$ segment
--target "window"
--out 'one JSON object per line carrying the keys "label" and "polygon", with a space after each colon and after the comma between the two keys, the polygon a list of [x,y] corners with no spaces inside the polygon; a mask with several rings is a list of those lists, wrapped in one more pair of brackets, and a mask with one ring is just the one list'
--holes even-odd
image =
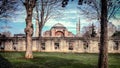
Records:
{"label": "window", "polygon": [[113,46],[114,50],[118,50],[119,48],[119,42],[116,41],[115,44],[114,48]]}
{"label": "window", "polygon": [[62,31],[58,31],[55,33],[56,37],[64,37],[64,33]]}
{"label": "window", "polygon": [[4,50],[5,46],[3,45],[6,43],[1,44],[3,43],[0,43],[0,50]]}
{"label": "window", "polygon": [[55,43],[54,45],[56,46],[53,48],[58,49],[59,49],[59,43]]}
{"label": "window", "polygon": [[44,50],[45,50],[45,43],[41,43],[41,49]]}
{"label": "window", "polygon": [[71,41],[69,44],[69,50],[73,50],[73,43]]}
{"label": "window", "polygon": [[16,48],[18,44],[17,42],[13,42],[13,49],[16,50],[18,50]]}
{"label": "window", "polygon": [[89,44],[86,42],[84,42],[84,49],[88,49]]}

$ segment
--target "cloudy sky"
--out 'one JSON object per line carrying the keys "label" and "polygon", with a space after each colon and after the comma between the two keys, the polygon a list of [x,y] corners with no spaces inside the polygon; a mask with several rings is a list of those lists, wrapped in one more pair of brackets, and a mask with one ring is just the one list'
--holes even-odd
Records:
{"label": "cloudy sky", "polygon": [[[77,0],[73,1],[75,2],[69,2],[69,4],[64,8],[62,9],[65,9],[60,12],[62,12],[62,16],[52,19],[51,19],[47,22],[43,28],[42,32],[47,31],[45,30],[50,30],[50,29],[54,24],[59,23],[63,24],[66,28],[67,26],[67,29],[75,34],[76,34],[76,24],[79,20],[80,17],[81,27],[82,28],[84,26],[90,25],[91,23],[95,23],[95,21],[89,21],[81,16],[79,13],[79,10],[77,8],[78,4],[77,6],[78,3]],[[15,17],[11,19],[11,23],[7,24],[10,25],[12,28],[9,29],[10,32],[12,32],[12,34],[24,33],[24,29],[26,25],[25,20],[26,15],[25,10],[25,9],[18,6],[18,8],[22,9],[22,12],[21,10],[14,13],[17,15]],[[118,21],[112,20],[113,24],[117,26],[118,25],[119,25]],[[35,21],[33,21],[34,26],[35,25]],[[34,29],[35,31],[35,28]]]}

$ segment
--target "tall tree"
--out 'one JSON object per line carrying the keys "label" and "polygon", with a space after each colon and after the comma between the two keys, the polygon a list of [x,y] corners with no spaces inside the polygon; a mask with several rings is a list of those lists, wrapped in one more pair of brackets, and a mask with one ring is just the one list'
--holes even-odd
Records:
{"label": "tall tree", "polygon": [[26,26],[25,30],[26,36],[26,51],[25,58],[29,59],[33,58],[32,49],[32,42],[33,28],[32,19],[33,9],[35,6],[37,0],[27,0],[23,1],[21,0],[24,5],[26,9],[26,13],[27,15],[25,21],[26,19]]}
{"label": "tall tree", "polygon": [[101,26],[101,30],[100,41],[100,50],[98,62],[98,68],[108,68],[108,36],[107,32],[108,34],[107,25],[108,21],[107,18],[108,14],[107,5],[107,0],[101,0],[101,18],[100,19],[101,23],[100,21]]}
{"label": "tall tree", "polygon": [[[86,11],[87,7],[86,9],[80,8],[86,15],[86,17],[92,20],[98,19],[96,20],[100,21],[101,30],[100,35],[100,50],[98,62],[98,68],[108,68],[108,23],[111,18],[116,18],[116,14],[119,10],[120,12],[120,7],[119,3],[120,1],[118,0],[113,0],[115,1],[111,0],[101,0],[100,2],[97,0],[93,0],[89,1],[89,0],[88,1],[86,0],[87,5],[91,7],[92,9],[92,11]],[[96,12],[96,16],[95,14]]]}
{"label": "tall tree", "polygon": [[[36,33],[40,35],[35,35],[40,37],[41,36],[41,32],[43,27],[47,21],[51,18],[53,18],[57,16],[60,12],[59,11],[61,3],[61,0],[38,0],[37,3],[38,1],[36,8],[37,17],[36,18],[36,25],[38,21],[39,22],[39,26],[36,26],[40,28],[38,30],[40,31],[35,31],[40,33]],[[38,15],[39,15],[39,16],[38,17]]]}

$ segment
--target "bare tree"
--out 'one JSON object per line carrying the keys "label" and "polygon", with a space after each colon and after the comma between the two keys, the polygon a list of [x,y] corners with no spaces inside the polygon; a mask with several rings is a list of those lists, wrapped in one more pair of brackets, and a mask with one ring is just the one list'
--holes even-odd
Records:
{"label": "bare tree", "polygon": [[3,35],[6,37],[11,37],[11,32],[10,31],[9,31],[2,32],[2,36]]}
{"label": "bare tree", "polygon": [[84,26],[82,30],[83,30],[83,36],[87,34],[85,33],[89,34],[90,37],[96,37],[97,34],[95,28],[96,28],[93,23],[92,25]]}
{"label": "bare tree", "polygon": [[17,8],[16,9],[17,1],[15,0],[10,1],[12,0],[1,0],[0,3],[0,17],[2,17],[11,16],[9,14],[16,10]]}
{"label": "bare tree", "polygon": [[23,1],[21,0],[24,5],[26,9],[26,15],[27,13],[26,22],[26,26],[25,30],[26,36],[26,51],[25,58],[29,59],[33,58],[32,49],[32,42],[33,28],[32,19],[33,9],[35,6],[37,0],[27,0]]}
{"label": "bare tree", "polygon": [[[80,10],[79,14],[80,12],[80,15],[85,15],[83,16],[89,20],[96,20],[100,21],[101,13],[101,4],[99,0],[90,0],[92,1],[88,0],[83,0],[82,2],[83,4],[79,6],[78,7],[79,11]],[[120,1],[120,0],[108,0],[107,4],[108,2],[107,6],[109,7],[107,7],[108,11],[108,13],[107,17],[108,21],[112,18],[116,19],[120,19],[119,15],[118,17],[117,15],[120,10],[120,3],[119,5]]]}
{"label": "bare tree", "polygon": [[[88,5],[92,7],[94,11],[92,12],[90,12],[85,10],[81,10],[85,12],[86,11],[86,14],[87,18],[96,19],[100,21],[101,28],[100,41],[100,50],[98,64],[98,68],[108,68],[108,23],[109,19],[114,17],[115,19],[115,15],[118,11],[119,9],[120,11],[120,6],[118,6],[119,1],[117,0],[116,1],[115,0],[113,1],[112,0],[106,1],[108,0],[102,0],[99,2],[96,0],[89,1],[89,0],[87,1],[87,5]],[[96,12],[96,16],[92,15]],[[114,4],[114,2],[115,1],[116,2]]]}
{"label": "bare tree", "polygon": [[[40,37],[41,36],[41,32],[43,27],[47,21],[51,18],[55,18],[53,17],[58,16],[56,15],[60,13],[58,9],[60,9],[61,1],[62,0],[38,0],[37,3],[38,1],[36,8],[37,17],[36,20],[36,25],[38,21],[39,25],[40,26],[36,26],[40,28],[38,30],[40,31],[35,31],[40,33],[36,33],[40,35],[35,35]],[[38,15],[39,15],[39,16],[38,17]]]}
{"label": "bare tree", "polygon": [[[82,11],[86,13],[87,18],[94,19],[98,18],[96,19],[99,20],[101,25],[101,29],[100,42],[100,50],[98,64],[98,68],[108,68],[108,33],[107,35],[108,31],[107,24],[110,18],[116,17],[115,16],[115,15],[118,11],[119,9],[120,11],[120,1],[118,0],[99,0],[101,1],[97,0],[79,0],[78,4],[81,5],[85,4],[85,6],[91,6],[91,10],[92,9],[96,11],[91,12],[92,10],[90,12],[82,9],[83,8],[80,8]],[[61,4],[64,5],[62,6],[67,5],[68,0],[63,0],[64,3]],[[96,13],[95,17],[93,14],[95,14]]]}
{"label": "bare tree", "polygon": [[9,22],[8,24],[5,24],[5,26],[0,26],[0,30],[1,29],[3,30],[0,32],[5,33],[7,33],[5,35],[7,36],[5,37],[9,37],[11,36],[7,34],[10,34],[8,33],[9,31],[7,30],[13,27],[9,26]]}
{"label": "bare tree", "polygon": [[[17,4],[17,1],[15,0],[10,1],[12,0],[0,0],[0,28],[1,30],[4,26],[1,25],[5,24],[6,26],[9,22],[7,21],[11,21],[11,17],[12,18],[14,13],[12,12],[14,12],[18,9],[16,8]],[[9,24],[8,26],[10,27]]]}

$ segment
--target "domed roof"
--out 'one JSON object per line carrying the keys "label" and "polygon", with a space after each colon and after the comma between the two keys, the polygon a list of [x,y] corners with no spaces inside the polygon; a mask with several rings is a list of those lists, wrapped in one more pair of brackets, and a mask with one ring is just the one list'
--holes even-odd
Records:
{"label": "domed roof", "polygon": [[65,26],[63,24],[59,23],[56,24],[52,27],[55,28],[53,27],[57,28],[55,27],[65,28]]}

